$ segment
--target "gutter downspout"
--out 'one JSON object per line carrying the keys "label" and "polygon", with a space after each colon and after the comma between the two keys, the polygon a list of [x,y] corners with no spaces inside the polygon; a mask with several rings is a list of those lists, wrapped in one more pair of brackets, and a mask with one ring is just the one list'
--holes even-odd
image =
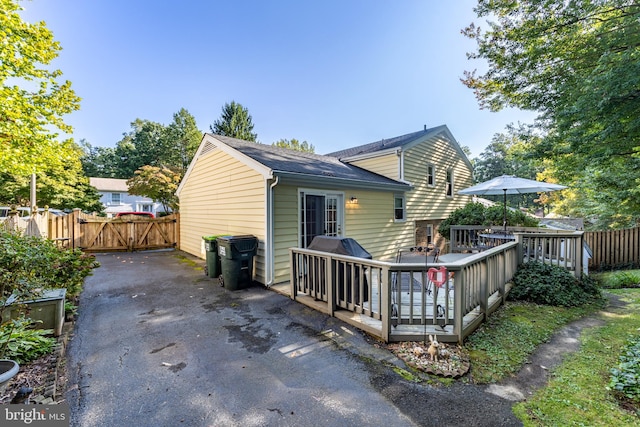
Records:
{"label": "gutter downspout", "polygon": [[275,246],[273,236],[274,208],[273,198],[274,188],[279,182],[279,178],[277,175],[274,180],[270,185],[267,193],[266,234],[266,242],[265,247],[266,251],[265,256],[267,279],[266,287],[270,287],[273,283],[275,279],[274,276],[274,256]]}

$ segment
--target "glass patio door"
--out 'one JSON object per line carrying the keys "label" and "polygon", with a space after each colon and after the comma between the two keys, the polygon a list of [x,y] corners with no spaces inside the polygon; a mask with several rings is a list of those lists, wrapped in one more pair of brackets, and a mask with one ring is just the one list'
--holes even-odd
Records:
{"label": "glass patio door", "polygon": [[302,192],[300,200],[301,208],[301,247],[306,248],[316,235],[339,236],[342,234],[342,196],[335,194],[315,194]]}

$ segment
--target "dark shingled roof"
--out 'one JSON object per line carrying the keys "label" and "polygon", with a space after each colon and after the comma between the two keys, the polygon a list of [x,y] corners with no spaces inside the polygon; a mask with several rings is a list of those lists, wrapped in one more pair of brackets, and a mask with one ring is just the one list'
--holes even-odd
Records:
{"label": "dark shingled roof", "polygon": [[337,158],[339,159],[347,158],[359,155],[366,154],[389,149],[398,148],[419,138],[433,131],[436,128],[431,128],[388,139],[384,139],[371,143],[330,153],[326,155]]}
{"label": "dark shingled roof", "polygon": [[358,167],[344,163],[334,157],[304,152],[258,143],[246,141],[219,135],[211,135],[216,139],[260,163],[277,173],[281,172],[295,174],[306,175],[310,177],[319,176],[360,182],[370,184],[402,185],[410,188],[408,184],[393,180]]}

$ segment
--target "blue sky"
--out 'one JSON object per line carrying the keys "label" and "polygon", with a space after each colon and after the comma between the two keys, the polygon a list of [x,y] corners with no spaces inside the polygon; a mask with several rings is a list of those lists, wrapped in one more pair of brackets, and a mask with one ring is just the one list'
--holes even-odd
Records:
{"label": "blue sky", "polygon": [[464,70],[482,69],[484,64],[468,61],[465,53],[474,49],[473,42],[464,38],[459,31],[474,20],[473,1],[383,0],[229,0],[225,1],[75,0],[35,0],[22,2],[24,19],[31,22],[44,20],[64,49],[54,63],[82,99],[80,109],[65,120],[74,127],[75,140],[85,139],[95,146],[114,146],[131,128],[130,123],[137,118],[169,124],[174,113],[185,107],[196,119],[199,128],[204,132],[221,114],[222,105],[233,100],[247,107],[260,142],[269,144],[282,138],[307,140],[321,154],[416,131],[424,128],[446,124],[461,145],[467,145],[475,158],[509,122],[532,122],[533,113],[512,110],[496,113],[480,110],[471,90],[460,83]]}

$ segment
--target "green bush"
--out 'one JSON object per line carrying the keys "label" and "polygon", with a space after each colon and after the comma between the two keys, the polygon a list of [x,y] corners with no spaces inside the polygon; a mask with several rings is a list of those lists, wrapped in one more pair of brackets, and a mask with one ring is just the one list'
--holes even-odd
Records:
{"label": "green bush", "polygon": [[99,264],[93,255],[87,255],[78,250],[59,248],[50,240],[36,237],[22,236],[9,232],[0,231],[0,267],[1,293],[0,298],[6,298],[13,293],[21,300],[33,299],[44,289],[57,288],[66,288],[68,297],[71,298],[79,294],[84,280]]}
{"label": "green bush", "polygon": [[[80,293],[84,279],[99,265],[92,255],[86,255],[78,250],[70,250],[57,247],[53,241],[36,237],[21,236],[13,232],[0,231],[0,319],[2,319],[7,299],[13,295],[15,299],[14,304],[38,298],[44,290],[52,288],[66,288],[67,298],[72,299]],[[30,319],[10,320],[0,326],[0,357],[13,359],[20,363],[25,363],[51,351],[56,339],[45,337],[53,331],[34,330]]]}
{"label": "green bush", "polygon": [[608,273],[605,278],[601,281],[602,286],[607,288],[614,289],[640,287],[640,272],[636,270],[631,271],[618,271],[614,273]]}
{"label": "green bush", "polygon": [[33,329],[34,322],[30,319],[22,319],[15,319],[0,326],[0,355],[2,358],[14,360],[19,364],[27,363],[51,352],[57,340],[49,336],[54,332],[51,330]]}
{"label": "green bush", "polygon": [[509,293],[508,298],[512,300],[518,300],[547,305],[570,307],[575,307],[594,302],[602,301],[602,293],[595,280],[583,274],[581,280],[576,279],[573,275],[562,267],[536,262],[528,262],[520,265],[513,279],[513,286]]}
{"label": "green bush", "polygon": [[609,385],[610,389],[614,390],[627,398],[640,403],[640,337],[633,337],[628,343],[619,359],[619,365],[610,370],[611,378]]}
{"label": "green bush", "polygon": [[[497,205],[487,208],[480,203],[470,202],[462,208],[454,210],[445,220],[441,222],[438,228],[438,232],[447,239],[450,239],[450,227],[453,225],[481,225],[489,227],[503,227],[504,211],[502,205]],[[507,224],[511,226],[538,227],[538,220],[518,211],[507,209]]]}

